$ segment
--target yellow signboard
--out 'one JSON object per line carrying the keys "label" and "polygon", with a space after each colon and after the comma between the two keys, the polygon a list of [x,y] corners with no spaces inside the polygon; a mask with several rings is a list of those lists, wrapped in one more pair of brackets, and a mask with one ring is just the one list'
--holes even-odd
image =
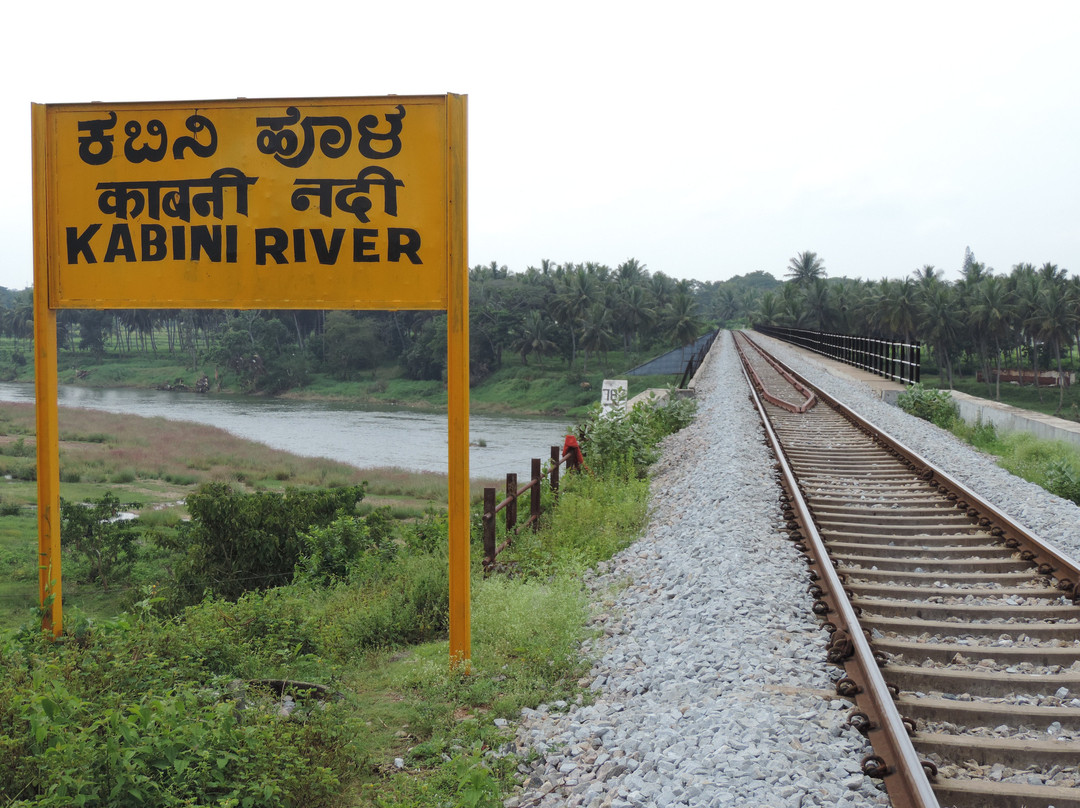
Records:
{"label": "yellow signboard", "polygon": [[465,99],[462,95],[337,99],[248,100],[139,104],[33,105],[34,154],[35,375],[37,407],[39,590],[45,628],[62,631],[62,578],[60,565],[56,313],[60,308],[446,309],[447,323],[450,651],[454,665],[468,665],[470,654],[468,415],[468,324]]}
{"label": "yellow signboard", "polygon": [[48,105],[45,116],[45,172],[51,307],[56,308],[243,308],[446,309],[448,300],[450,167],[452,95],[378,98],[255,100],[138,104]]}

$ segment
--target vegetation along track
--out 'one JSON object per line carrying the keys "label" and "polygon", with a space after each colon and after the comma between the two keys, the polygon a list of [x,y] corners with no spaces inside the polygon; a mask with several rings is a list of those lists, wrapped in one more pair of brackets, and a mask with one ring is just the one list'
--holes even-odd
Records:
{"label": "vegetation along track", "polygon": [[829,661],[846,668],[837,690],[856,701],[851,723],[866,733],[875,748],[863,771],[883,777],[894,806],[1080,808],[1080,575],[1076,563],[1039,540],[993,506],[790,371],[782,372],[743,334],[736,340],[753,388],[768,390],[769,402],[754,395],[786,481],[782,501],[789,534],[807,558],[816,610],[833,632],[828,648]]}

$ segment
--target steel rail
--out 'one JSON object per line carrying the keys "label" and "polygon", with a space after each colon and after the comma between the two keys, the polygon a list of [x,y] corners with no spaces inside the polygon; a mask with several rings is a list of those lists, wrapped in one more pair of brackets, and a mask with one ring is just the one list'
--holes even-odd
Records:
{"label": "steel rail", "polygon": [[746,359],[739,340],[735,338],[734,343],[739,354],[743,361],[744,371],[748,371],[760,395],[772,404],[795,414],[803,414],[817,403],[814,392],[796,379],[772,357],[753,341],[747,340],[761,358],[790,383],[792,387],[805,396],[805,400],[799,405],[790,403],[772,394],[762,380],[755,369]]}
{"label": "steel rail", "polygon": [[[818,397],[868,434],[918,469],[923,479],[929,483],[933,482],[957,495],[958,508],[964,505],[970,516],[982,516],[1001,529],[1003,540],[1013,539],[1019,544],[1017,548],[1022,554],[1026,550],[1031,554],[1022,557],[1037,567],[1038,574],[1055,577],[1058,581],[1058,589],[1066,593],[1080,606],[1080,562],[1051,545],[1011,516],[985,499],[959,480],[945,472],[865,417],[857,413],[791,368],[787,368],[788,372],[803,385],[815,391]],[[753,339],[746,337],[753,345]]]}
{"label": "steel rail", "polygon": [[743,369],[753,402],[759,413],[767,439],[774,452],[792,507],[797,514],[803,535],[813,554],[808,560],[816,566],[825,590],[823,596],[839,619],[836,631],[844,630],[852,647],[852,655],[844,664],[853,664],[857,670],[856,704],[866,712],[871,721],[867,734],[879,761],[868,759],[863,764],[864,773],[882,777],[894,808],[940,808],[940,804],[932,788],[895,703],[837,572],[830,561],[828,552],[815,524],[809,508],[799,490],[798,482],[789,464],[744,362]]}

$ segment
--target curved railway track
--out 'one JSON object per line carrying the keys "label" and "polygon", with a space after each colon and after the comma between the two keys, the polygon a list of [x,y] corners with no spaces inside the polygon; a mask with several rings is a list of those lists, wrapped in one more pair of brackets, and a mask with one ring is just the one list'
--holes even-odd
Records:
{"label": "curved railway track", "polygon": [[837,690],[857,702],[851,723],[866,733],[876,753],[864,763],[864,772],[883,778],[895,807],[1080,808],[1080,573],[1075,562],[1033,536],[999,510],[762,353],[744,334],[736,341],[786,483],[782,501],[790,537],[807,557],[815,609],[833,631],[828,660],[846,668]]}

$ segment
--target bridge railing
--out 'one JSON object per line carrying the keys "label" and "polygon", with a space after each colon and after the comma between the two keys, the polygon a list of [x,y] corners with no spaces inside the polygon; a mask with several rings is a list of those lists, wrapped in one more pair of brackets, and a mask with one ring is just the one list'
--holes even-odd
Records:
{"label": "bridge railing", "polygon": [[[530,525],[533,531],[538,530],[541,511],[541,486],[544,475],[540,458],[532,458],[531,463],[531,480],[519,488],[517,473],[506,474],[505,499],[496,503],[497,489],[493,487],[485,487],[482,520],[483,554],[483,566],[486,572],[494,567],[498,554],[510,546],[521,530]],[[569,472],[579,467],[577,452],[570,451],[563,455],[558,446],[550,446],[550,463],[547,473],[551,490],[558,493],[560,477],[560,467],[565,464]],[[522,523],[518,525],[518,499],[529,493],[529,517]],[[498,544],[497,514],[504,511],[504,540]]]}
{"label": "bridge railing", "polygon": [[883,340],[867,337],[771,326],[755,325],[754,329],[761,333],[815,352],[827,357],[905,384],[917,384],[920,379],[921,345],[917,342],[911,343]]}

